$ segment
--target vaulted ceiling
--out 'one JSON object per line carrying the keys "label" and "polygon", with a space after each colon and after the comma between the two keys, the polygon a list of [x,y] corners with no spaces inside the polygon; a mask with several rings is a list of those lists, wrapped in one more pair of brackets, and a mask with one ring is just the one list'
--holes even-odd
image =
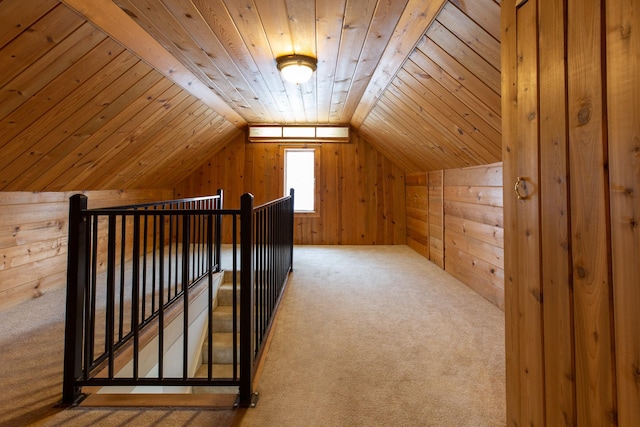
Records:
{"label": "vaulted ceiling", "polygon": [[[500,1],[496,0],[66,0],[1,0],[0,13],[0,189],[4,191],[57,191],[61,190],[166,187],[189,174],[252,123],[320,124],[335,123],[350,125],[406,173],[490,163],[500,160]],[[318,57],[318,68],[309,82],[299,85],[283,82],[277,70],[275,57],[295,53]]]}

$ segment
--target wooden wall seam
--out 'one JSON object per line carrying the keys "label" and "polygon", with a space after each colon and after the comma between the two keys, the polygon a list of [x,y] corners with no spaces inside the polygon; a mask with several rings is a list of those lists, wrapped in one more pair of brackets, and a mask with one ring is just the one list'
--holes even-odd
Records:
{"label": "wooden wall seam", "polygon": [[539,49],[547,54],[539,56],[540,166],[540,192],[544,195],[540,203],[540,220],[541,240],[545,246],[541,254],[541,275],[543,295],[543,319],[546,420],[548,425],[557,425],[576,418],[575,353],[572,336],[574,324],[573,307],[573,291],[571,283],[570,205],[569,201],[567,111],[566,76],[567,71],[564,59],[566,53],[565,26],[564,17],[566,3],[549,0],[539,0],[538,8]]}
{"label": "wooden wall seam", "polygon": [[640,208],[640,87],[637,76],[640,71],[639,16],[636,2],[629,0],[566,1],[532,0],[516,4],[503,1],[502,23],[504,180],[507,190],[518,175],[525,178],[519,189],[525,196],[523,201],[505,193],[505,233],[507,396],[508,425],[608,425],[635,426],[640,418],[640,336],[636,331],[640,318],[640,230],[637,219]]}
{"label": "wooden wall seam", "polygon": [[568,96],[569,162],[572,241],[576,375],[577,422],[581,425],[599,425],[616,424],[615,382],[612,326],[609,244],[608,197],[606,160],[606,106],[603,98],[602,29],[601,1],[584,3],[568,0],[567,37]]}
{"label": "wooden wall seam", "polygon": [[444,171],[432,171],[428,173],[429,213],[429,244],[430,250],[429,255],[429,259],[441,268],[445,269],[445,242],[444,229],[445,225],[444,212]]}
{"label": "wooden wall seam", "polygon": [[504,310],[504,273],[503,254],[504,250],[503,213],[502,163],[495,163],[490,165],[458,169],[449,169],[444,171],[442,191],[444,212],[444,269],[458,279],[500,308]]}
{"label": "wooden wall seam", "polygon": [[[545,398],[543,316],[542,304],[544,296],[540,278],[541,252],[539,214],[540,210],[539,169],[539,105],[537,72],[539,68],[538,57],[538,0],[530,0],[518,8],[516,12],[517,35],[516,39],[517,63],[517,104],[516,108],[517,128],[516,142],[517,176],[523,177],[518,188],[523,197],[517,199],[514,207],[517,220],[515,229],[511,230],[515,235],[515,246],[510,254],[516,258],[517,270],[513,273],[514,279],[513,284],[519,288],[518,298],[519,316],[515,319],[511,319],[521,331],[519,346],[521,385],[520,403],[523,423],[534,425],[543,425],[545,421]],[[516,196],[511,192],[510,197]]]}
{"label": "wooden wall seam", "polygon": [[415,174],[407,174],[405,178],[405,186],[407,225],[407,245],[414,250],[426,258],[430,258],[429,214],[428,179],[428,173],[419,173]]}
{"label": "wooden wall seam", "polygon": [[620,426],[631,426],[640,419],[640,336],[638,330],[640,299],[640,228],[640,111],[640,83],[637,76],[640,72],[640,12],[637,2],[619,0],[605,2],[606,66],[606,98],[609,175],[609,182],[613,300],[615,333],[616,394],[617,420]]}
{"label": "wooden wall seam", "polygon": [[500,308],[504,309],[504,252],[502,166],[500,162],[490,165],[458,169],[450,169],[410,175],[406,176],[407,212],[407,245],[448,272]]}
{"label": "wooden wall seam", "polygon": [[[516,182],[518,174],[516,161],[518,145],[516,141],[517,129],[516,111],[517,107],[517,87],[516,4],[512,1],[506,1],[501,6],[501,17],[500,21],[501,33],[501,98],[503,182],[510,192],[511,184]],[[505,335],[506,413],[506,426],[517,426],[521,424],[522,410],[520,406],[522,374],[519,368],[520,352],[520,332],[518,328],[519,306],[517,302],[519,298],[519,290],[516,284],[516,266],[515,257],[511,255],[511,250],[507,249],[504,262],[505,268]],[[516,227],[515,205],[517,201],[514,196],[504,193],[504,226],[505,236],[504,240],[505,248],[514,248],[516,243],[514,231]]]}
{"label": "wooden wall seam", "polygon": [[166,188],[182,179],[241,130],[223,116],[151,67],[91,22],[66,5],[57,1],[41,0],[27,3],[12,0],[0,2],[2,28],[0,32],[0,145],[4,148],[0,160],[0,190],[8,192],[19,191],[51,191]]}

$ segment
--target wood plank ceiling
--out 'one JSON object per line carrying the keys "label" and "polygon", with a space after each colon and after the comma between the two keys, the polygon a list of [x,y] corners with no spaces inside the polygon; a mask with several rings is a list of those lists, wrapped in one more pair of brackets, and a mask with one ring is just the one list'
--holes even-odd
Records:
{"label": "wood plank ceiling", "polygon": [[[64,191],[81,189],[164,188],[184,177],[240,133],[247,123],[349,123],[406,173],[489,163],[500,160],[500,123],[499,2],[495,0],[457,0],[428,2],[421,0],[242,0],[65,0],[1,0],[0,9],[0,191]],[[310,82],[298,86],[283,82],[277,71],[275,57],[295,53],[318,57],[318,69]]]}

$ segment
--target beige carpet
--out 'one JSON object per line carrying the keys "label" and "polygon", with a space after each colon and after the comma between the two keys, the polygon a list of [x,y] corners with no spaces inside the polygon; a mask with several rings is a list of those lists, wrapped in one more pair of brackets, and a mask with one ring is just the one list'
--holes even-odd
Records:
{"label": "beige carpet", "polygon": [[63,309],[64,293],[55,292],[12,310],[0,314],[0,425],[75,425],[264,426],[498,426],[505,425],[504,314],[481,297],[405,246],[301,246],[294,250],[294,270],[276,323],[272,342],[257,387],[260,397],[257,407],[243,411],[204,411],[180,409],[75,409],[61,410],[53,407],[60,397],[62,370]]}

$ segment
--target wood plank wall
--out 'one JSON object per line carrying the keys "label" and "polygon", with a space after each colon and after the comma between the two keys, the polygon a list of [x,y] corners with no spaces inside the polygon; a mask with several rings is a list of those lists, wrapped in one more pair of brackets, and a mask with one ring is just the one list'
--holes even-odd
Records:
{"label": "wood plank wall", "polygon": [[616,0],[606,2],[606,67],[607,79],[606,84],[607,130],[610,211],[613,292],[615,347],[617,413],[619,425],[629,426],[640,421],[640,334],[637,329],[640,324],[640,236],[640,83],[640,8],[637,2]]}
{"label": "wood plank wall", "polygon": [[604,425],[637,426],[640,419],[640,261],[640,228],[637,224],[640,210],[640,112],[640,12],[637,2],[626,0],[566,1],[530,0],[528,2],[502,2],[503,138],[504,183],[509,189],[520,178],[520,199],[511,191],[505,194],[505,230],[508,237],[505,255],[506,295],[507,407],[508,425]]}
{"label": "wood plank wall", "polygon": [[[66,280],[68,228],[68,208],[69,198],[76,192],[37,193],[22,192],[0,192],[0,279],[0,311],[17,305],[32,298],[36,298],[47,292],[66,287]],[[130,191],[97,191],[83,192],[89,198],[89,207],[94,208],[171,199],[174,193],[170,190],[132,190]]]}
{"label": "wood plank wall", "polygon": [[504,309],[504,252],[502,166],[500,162],[491,165],[407,175],[406,181],[407,207],[407,244],[415,250],[466,284],[500,308]]}
{"label": "wood plank wall", "polygon": [[445,245],[444,228],[445,224],[444,219],[444,204],[443,181],[444,171],[432,171],[428,173],[429,214],[429,259],[441,268],[445,269]]}
{"label": "wood plank wall", "polygon": [[460,169],[444,170],[443,200],[444,208],[444,244],[445,270],[475,290],[500,308],[504,309],[503,215],[502,164],[494,164],[485,166]]}
{"label": "wood plank wall", "polygon": [[405,179],[405,185],[407,226],[407,245],[426,258],[430,259],[429,222],[429,202],[428,173],[418,173],[416,174],[408,174]]}
{"label": "wood plank wall", "polygon": [[[406,244],[405,179],[404,174],[357,133],[352,132],[350,143],[326,143],[315,145],[319,170],[317,181],[318,211],[314,214],[296,214],[295,244]],[[244,137],[235,139],[194,173],[175,187],[177,197],[186,197],[215,193],[218,187],[225,189],[225,207],[238,208],[239,196],[245,192],[252,192],[256,205],[283,196],[283,171],[282,146],[276,143],[247,143]],[[226,229],[226,238],[230,235]]]}

